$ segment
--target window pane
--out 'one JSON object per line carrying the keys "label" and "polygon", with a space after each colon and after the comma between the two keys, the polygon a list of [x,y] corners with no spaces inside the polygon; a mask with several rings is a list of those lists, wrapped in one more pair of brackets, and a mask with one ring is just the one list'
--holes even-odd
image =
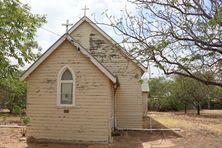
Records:
{"label": "window pane", "polygon": [[73,84],[71,83],[61,83],[61,104],[72,104],[73,102],[72,103],[73,99],[72,100],[73,97],[73,91],[72,93],[73,89]]}
{"label": "window pane", "polygon": [[66,69],[63,74],[61,80],[73,80],[71,72],[67,69]]}

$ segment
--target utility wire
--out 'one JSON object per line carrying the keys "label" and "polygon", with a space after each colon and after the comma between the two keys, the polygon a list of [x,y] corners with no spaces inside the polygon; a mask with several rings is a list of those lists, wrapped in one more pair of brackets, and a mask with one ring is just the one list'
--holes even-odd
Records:
{"label": "utility wire", "polygon": [[39,27],[42,29],[55,35],[60,37],[61,35],[50,30],[43,27]]}

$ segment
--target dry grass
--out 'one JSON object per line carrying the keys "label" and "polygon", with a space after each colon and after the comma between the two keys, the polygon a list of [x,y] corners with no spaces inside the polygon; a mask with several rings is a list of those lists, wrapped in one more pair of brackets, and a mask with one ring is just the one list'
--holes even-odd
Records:
{"label": "dry grass", "polygon": [[9,111],[1,112],[0,110],[0,125],[4,125],[8,124],[6,125],[13,124],[17,124],[15,125],[20,124],[20,117],[17,115],[11,114],[7,112]]}
{"label": "dry grass", "polygon": [[166,113],[160,112],[150,112],[149,115],[152,119],[158,122],[166,127],[171,128],[178,127],[182,129],[187,131],[191,131],[193,130],[198,131],[202,133],[206,132],[206,134],[210,134],[211,133],[214,135],[222,135],[222,110],[203,110],[199,116],[193,111],[189,111],[186,115],[182,112],[164,112]]}
{"label": "dry grass", "polygon": [[[61,148],[72,148],[109,148],[149,148],[154,147],[158,148],[163,147],[188,148],[218,148],[222,147],[222,110],[212,111],[214,110],[204,110],[200,116],[196,116],[195,112],[191,111],[186,115],[182,112],[149,112],[148,114],[152,120],[153,128],[180,128],[183,130],[179,132],[174,132],[170,131],[166,132],[137,132],[133,131],[129,132],[121,132],[121,136],[117,137],[114,137],[114,143],[107,145],[95,145],[63,144],[56,144],[42,143],[44,144],[29,143],[20,140],[21,134],[19,129],[0,128],[0,148],[4,147],[11,148],[21,148],[25,147],[38,148],[42,147]],[[3,122],[9,122],[18,121],[18,117],[10,116]],[[149,120],[144,121],[144,126],[149,126]],[[0,115],[0,123],[2,120],[3,115]]]}

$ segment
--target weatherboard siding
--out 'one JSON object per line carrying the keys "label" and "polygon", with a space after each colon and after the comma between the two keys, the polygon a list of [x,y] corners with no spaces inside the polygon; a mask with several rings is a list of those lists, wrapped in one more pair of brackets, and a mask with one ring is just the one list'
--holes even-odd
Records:
{"label": "weatherboard siding", "polygon": [[118,89],[116,93],[115,100],[116,108],[115,113],[116,111],[116,124],[118,128],[142,128],[143,106],[144,108],[142,94],[141,85],[139,81],[142,75],[142,71],[133,61],[128,58],[118,49],[100,33],[96,30],[87,22],[83,22],[80,26],[75,29],[71,34],[74,38],[78,40],[78,42],[86,48],[95,57],[110,71],[115,75],[117,75],[120,83],[120,87]]}
{"label": "weatherboard siding", "polygon": [[[111,114],[111,82],[91,61],[79,52],[78,52],[76,48],[67,41],[65,41],[27,78],[27,114],[31,117],[32,121],[28,127],[27,132],[28,137],[32,136],[37,139],[70,141],[79,142],[98,142],[107,143],[111,133],[111,126],[110,122]],[[61,107],[57,106],[57,79],[60,69],[67,64],[74,71],[76,80],[75,85],[75,107]],[[68,109],[70,113],[64,113],[64,109]]]}

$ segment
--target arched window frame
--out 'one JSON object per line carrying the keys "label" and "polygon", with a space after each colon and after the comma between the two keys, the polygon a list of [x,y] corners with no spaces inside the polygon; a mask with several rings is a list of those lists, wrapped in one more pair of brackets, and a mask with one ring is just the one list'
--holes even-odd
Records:
{"label": "arched window frame", "polygon": [[[58,74],[57,81],[57,106],[61,106],[68,107],[75,106],[75,74],[73,70],[67,65],[66,65],[62,68],[61,69]],[[72,104],[61,104],[61,87],[62,83],[72,83],[73,85],[72,90],[73,88],[72,93]],[[61,80],[62,78],[63,73],[68,69],[71,72],[73,80]]]}

